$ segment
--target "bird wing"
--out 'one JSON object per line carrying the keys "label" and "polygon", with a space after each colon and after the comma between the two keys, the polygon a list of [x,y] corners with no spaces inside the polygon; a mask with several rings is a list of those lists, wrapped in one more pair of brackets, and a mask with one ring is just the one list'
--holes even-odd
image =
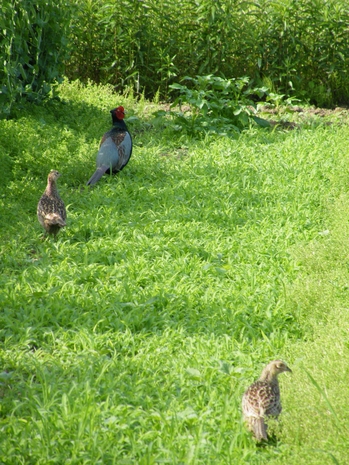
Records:
{"label": "bird wing", "polygon": [[247,416],[254,417],[262,417],[266,414],[268,414],[268,409],[271,403],[273,403],[275,398],[275,394],[270,384],[261,381],[257,381],[251,385],[246,392],[243,397],[243,408]]}
{"label": "bird wing", "polygon": [[96,170],[87,183],[87,185],[94,185],[108,170],[115,173],[122,170],[128,162],[132,153],[132,139],[130,133],[126,130],[121,130],[118,128],[114,128],[104,134],[101,141],[99,150],[96,159]]}
{"label": "bird wing", "polygon": [[117,168],[119,171],[124,168],[127,164],[132,154],[132,139],[130,133],[127,131],[122,134],[123,136],[122,141],[117,145],[118,147],[120,160],[119,161],[119,167]]}
{"label": "bird wing", "polygon": [[119,166],[119,159],[120,159],[118,147],[115,144],[113,138],[109,136],[110,137],[105,138],[103,142],[100,146],[99,150],[97,154],[96,163],[97,167],[95,171],[88,181],[86,185],[93,185],[109,170],[111,172],[117,170],[117,166]]}
{"label": "bird wing", "polygon": [[105,166],[112,169],[118,164],[119,160],[119,152],[118,148],[111,137],[107,137],[101,145],[97,154],[96,163],[97,167]]}
{"label": "bird wing", "polygon": [[45,194],[43,194],[39,201],[37,208],[37,212],[43,219],[47,217],[52,214],[60,217],[64,223],[66,219],[66,211],[64,203],[60,197],[53,198]]}
{"label": "bird wing", "polygon": [[132,142],[130,134],[126,131],[116,131],[113,133],[109,134],[109,137],[105,138],[98,152],[96,161],[97,167],[107,167],[107,169],[112,169],[112,171],[120,171],[127,163],[131,155],[132,149]]}
{"label": "bird wing", "polygon": [[275,398],[275,394],[272,388],[273,387],[266,383],[261,384],[259,388],[258,396],[259,410],[261,415],[268,414],[268,410],[270,406],[274,402]]}

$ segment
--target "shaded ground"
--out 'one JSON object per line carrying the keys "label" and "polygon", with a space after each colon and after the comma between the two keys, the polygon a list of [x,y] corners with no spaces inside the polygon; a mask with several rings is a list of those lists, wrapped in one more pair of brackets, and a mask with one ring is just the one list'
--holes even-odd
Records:
{"label": "shaded ground", "polygon": [[[292,129],[300,126],[318,124],[345,124],[348,122],[349,114],[349,109],[345,107],[338,107],[331,109],[311,107],[293,106],[284,106],[276,108],[272,108],[267,106],[260,107],[260,114],[270,122],[273,127],[278,125],[283,127]],[[273,118],[277,116],[277,120]]]}
{"label": "shaded ground", "polygon": [[[257,107],[257,115],[269,121],[273,128],[276,126],[287,129],[294,129],[299,127],[319,125],[320,124],[330,125],[335,124],[347,124],[349,121],[349,107],[337,107],[333,109],[321,108],[310,106],[303,106],[297,105],[293,106],[281,105],[277,107],[266,104]],[[190,112],[190,105],[182,105],[180,108],[182,112]],[[162,106],[165,111],[171,111],[171,105],[165,102]],[[251,109],[254,114],[256,110],[251,108]]]}

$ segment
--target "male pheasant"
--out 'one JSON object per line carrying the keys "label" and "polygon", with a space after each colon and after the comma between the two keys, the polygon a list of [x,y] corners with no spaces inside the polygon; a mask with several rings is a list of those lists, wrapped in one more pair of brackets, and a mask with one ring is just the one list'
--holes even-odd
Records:
{"label": "male pheasant", "polygon": [[66,211],[64,203],[58,193],[56,182],[60,175],[60,173],[56,170],[51,170],[49,174],[46,188],[38,203],[37,210],[37,216],[40,223],[47,232],[47,233],[52,234],[56,237],[57,234],[62,227],[66,226]]}
{"label": "male pheasant", "polygon": [[97,155],[96,162],[97,169],[88,181],[86,185],[93,185],[106,173],[114,172],[115,173],[120,171],[127,165],[132,153],[132,138],[123,119],[125,115],[124,108],[120,106],[110,111],[111,112],[113,124],[113,126],[110,130],[103,135]]}
{"label": "male pheasant", "polygon": [[282,410],[280,398],[280,391],[277,376],[284,371],[292,372],[290,368],[283,362],[278,359],[269,363],[263,370],[260,378],[249,387],[244,394],[242,400],[242,407],[244,418],[257,440],[257,441],[268,440],[267,431],[267,426],[265,422],[266,417],[271,416],[277,418]]}

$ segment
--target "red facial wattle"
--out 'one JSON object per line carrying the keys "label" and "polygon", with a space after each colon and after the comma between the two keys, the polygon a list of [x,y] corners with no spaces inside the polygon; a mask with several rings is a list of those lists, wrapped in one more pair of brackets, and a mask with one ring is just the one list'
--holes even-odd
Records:
{"label": "red facial wattle", "polygon": [[121,106],[120,106],[116,108],[115,113],[117,118],[120,119],[124,119],[125,115],[124,108]]}

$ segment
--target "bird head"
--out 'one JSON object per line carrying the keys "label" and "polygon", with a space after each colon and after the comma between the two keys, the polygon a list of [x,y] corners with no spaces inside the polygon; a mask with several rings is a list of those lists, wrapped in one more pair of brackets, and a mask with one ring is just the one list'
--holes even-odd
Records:
{"label": "bird head", "polygon": [[288,372],[287,371],[292,373],[292,370],[288,367],[286,363],[280,360],[277,360],[270,362],[267,366],[269,372],[273,375],[277,375],[284,372]]}
{"label": "bird head", "polygon": [[120,106],[116,108],[110,111],[110,112],[112,115],[113,121],[122,120],[124,119],[125,115],[124,107]]}
{"label": "bird head", "polygon": [[48,176],[48,179],[52,181],[56,181],[61,175],[57,170],[51,170]]}
{"label": "bird head", "polygon": [[275,380],[276,378],[280,373],[287,372],[287,371],[292,373],[292,370],[288,367],[286,363],[280,360],[275,360],[271,362],[263,369],[260,379],[260,380],[267,381]]}

